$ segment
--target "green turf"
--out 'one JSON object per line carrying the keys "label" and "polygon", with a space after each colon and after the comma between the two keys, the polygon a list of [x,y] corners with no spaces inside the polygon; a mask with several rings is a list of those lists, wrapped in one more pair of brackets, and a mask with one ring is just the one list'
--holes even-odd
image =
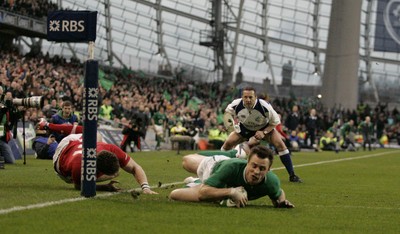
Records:
{"label": "green turf", "polygon": [[[99,192],[97,198],[87,199],[39,208],[6,212],[15,207],[23,207],[68,199],[81,198],[80,193],[58,178],[53,171],[51,161],[37,160],[28,156],[26,166],[21,159],[14,165],[6,165],[6,169],[0,171],[0,233],[7,233],[400,233],[400,210],[398,166],[400,162],[400,150],[388,149],[369,151],[362,151],[336,154],[332,152],[296,152],[293,157],[296,172],[305,182],[301,184],[289,183],[287,174],[278,158],[274,163],[275,171],[282,180],[282,187],[285,191],[289,200],[296,205],[296,209],[278,209],[272,208],[270,201],[264,198],[250,202],[249,206],[241,209],[221,207],[217,204],[173,202],[166,199],[172,188],[157,188],[158,195],[141,195],[136,200],[127,192],[105,196],[109,193]],[[182,169],[180,157],[189,151],[182,151],[180,155],[173,151],[136,153],[133,157],[145,170],[152,186],[180,181],[190,174]],[[119,187],[128,190],[138,187],[131,175],[121,171],[119,179]],[[313,163],[348,158],[357,158],[353,160],[331,162],[313,165]],[[372,157],[363,157],[366,155],[376,155]]]}

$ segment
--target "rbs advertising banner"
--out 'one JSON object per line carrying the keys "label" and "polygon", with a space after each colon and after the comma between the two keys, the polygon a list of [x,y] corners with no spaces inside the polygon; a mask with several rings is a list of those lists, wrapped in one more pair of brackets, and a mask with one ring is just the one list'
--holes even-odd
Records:
{"label": "rbs advertising banner", "polygon": [[394,52],[400,52],[400,0],[379,0],[377,6],[376,24],[374,49],[375,51]]}
{"label": "rbs advertising banner", "polygon": [[47,38],[49,41],[64,42],[84,42],[95,41],[96,37],[96,33],[97,11],[56,11],[48,13],[47,24]]}

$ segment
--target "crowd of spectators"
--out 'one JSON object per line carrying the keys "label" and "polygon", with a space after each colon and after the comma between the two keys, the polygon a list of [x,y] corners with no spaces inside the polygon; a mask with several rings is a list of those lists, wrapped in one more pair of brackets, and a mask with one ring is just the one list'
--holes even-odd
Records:
{"label": "crowd of spectators", "polygon": [[[282,99],[276,99],[272,101],[273,105],[278,112],[282,113],[282,120],[288,133],[292,134],[292,131],[296,131],[300,139],[300,144],[305,148],[315,148],[316,144],[318,148],[320,138],[328,133],[332,133],[334,138],[337,138],[341,145],[346,145],[346,138],[340,135],[344,125],[350,121],[353,123],[354,127],[351,128],[351,132],[354,136],[352,142],[363,143],[363,132],[362,125],[365,120],[370,118],[372,125],[372,137],[374,142],[382,147],[390,141],[395,141],[400,146],[400,112],[396,107],[389,109],[387,103],[377,103],[374,107],[361,101],[357,106],[357,108],[352,110],[349,109],[337,108],[326,109],[317,101],[305,99],[290,100]],[[293,121],[293,112],[297,117]]]}
{"label": "crowd of spectators", "polygon": [[[111,89],[101,88],[101,97],[99,111],[100,117],[117,125],[131,122],[143,124],[141,132],[145,132],[150,123],[149,119],[163,106],[168,119],[166,129],[170,129],[180,121],[192,135],[194,131],[206,136],[216,126],[222,125],[222,114],[225,106],[240,93],[234,88],[225,88],[217,83],[192,83],[183,78],[182,73],[175,79],[148,77],[134,73],[125,74],[120,70],[114,70],[113,75],[117,78]],[[40,110],[30,108],[25,113],[26,120],[36,122],[41,117],[49,118],[58,111],[65,100],[71,101],[78,116],[82,109],[82,93],[83,65],[80,61],[74,60],[68,61],[58,56],[41,55],[37,56],[21,55],[15,50],[0,54],[0,83],[7,90],[12,90],[14,98],[22,98],[32,96],[43,96],[45,100],[45,107]],[[399,112],[396,108],[389,110],[386,104],[378,103],[374,108],[361,102],[355,110],[345,110],[341,108],[324,109],[318,99],[296,98],[282,98],[276,97],[269,100],[282,117],[283,129],[289,136],[298,136],[301,147],[312,148],[322,136],[334,126],[338,129],[346,122],[353,120],[356,127],[369,115],[375,130],[375,138],[380,139],[385,136],[390,140],[396,139],[400,145],[400,117]],[[0,7],[9,11],[38,18],[46,17],[48,11],[57,10],[57,4],[47,0],[2,0]]]}
{"label": "crowd of spectators", "polygon": [[[228,103],[239,96],[239,91],[232,87],[225,88],[218,83],[193,83],[186,80],[184,75],[174,79],[167,79],[148,76],[132,71],[127,74],[120,70],[111,71],[116,79],[110,90],[100,86],[100,103],[112,107],[106,116],[99,115],[117,126],[127,122],[142,123],[146,125],[152,125],[149,119],[163,107],[167,118],[166,130],[170,129],[179,122],[190,132],[197,131],[200,135],[207,137],[209,130],[223,123],[223,112]],[[33,96],[43,96],[46,105],[41,109],[30,108],[25,111],[25,120],[35,122],[42,117],[49,118],[61,108],[63,102],[67,100],[71,101],[74,107],[74,112],[79,116],[82,110],[83,78],[84,74],[83,63],[76,60],[69,61],[58,56],[41,55],[33,57],[26,55],[20,55],[17,50],[3,51],[0,55],[0,84],[6,90],[11,90],[14,98],[21,98]],[[302,139],[306,139],[312,123],[312,127],[316,137],[321,136],[335,124],[339,126],[352,119],[356,126],[367,116],[371,116],[371,121],[380,133],[386,135],[390,140],[399,139],[400,133],[400,113],[395,107],[390,111],[386,105],[380,103],[373,107],[360,102],[356,110],[346,110],[338,108],[328,109],[323,109],[320,103],[306,99],[294,98],[270,98],[270,101],[282,117],[283,128],[289,135],[293,135],[292,131],[297,131],[297,135]],[[289,123],[293,113],[297,115],[297,124]],[[314,113],[315,117],[310,117],[310,113]],[[146,115],[146,121],[142,120]]]}
{"label": "crowd of spectators", "polygon": [[47,17],[47,12],[50,11],[54,11],[58,9],[58,8],[57,4],[50,2],[52,1],[46,0],[2,0],[1,3],[0,7],[5,10],[26,16],[30,16],[36,18],[42,19]]}

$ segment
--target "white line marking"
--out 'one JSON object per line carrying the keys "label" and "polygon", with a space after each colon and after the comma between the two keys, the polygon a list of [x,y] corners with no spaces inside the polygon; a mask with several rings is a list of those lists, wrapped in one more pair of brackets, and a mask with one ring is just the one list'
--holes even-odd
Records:
{"label": "white line marking", "polygon": [[301,206],[309,207],[324,208],[337,208],[354,209],[367,209],[384,210],[400,210],[400,208],[398,207],[379,207],[361,206],[351,206],[345,205],[341,206],[325,205],[317,205],[305,204]]}
{"label": "white line marking", "polygon": [[[388,151],[390,152],[385,152],[368,155],[355,157],[351,157],[339,159],[324,161],[316,162],[312,163],[308,163],[299,165],[294,165],[295,168],[310,166],[317,165],[332,163],[344,161],[354,160],[368,158],[380,156],[388,154],[391,154],[398,151]],[[273,170],[281,170],[286,168],[284,167],[280,167],[276,168],[271,169]]]}
{"label": "white line marking", "polygon": [[[18,206],[6,209],[4,209],[0,210],[0,215],[7,214],[18,211],[28,210],[33,209],[42,208],[50,206],[68,203],[73,202],[81,201],[89,199],[93,199],[112,196],[118,194],[124,193],[128,193],[135,190],[137,191],[141,191],[141,188],[134,188],[136,189],[131,189],[126,191],[116,192],[110,192],[99,194],[92,198],[81,197],[65,199],[54,201],[47,202],[36,204],[24,206]],[[177,182],[173,183],[170,183],[161,185],[160,187],[156,186],[151,187],[152,189],[157,188],[164,188],[181,184],[183,184],[183,182]]]}
{"label": "white line marking", "polygon": [[73,202],[79,201],[87,199],[88,198],[83,197],[79,197],[77,198],[65,199],[57,201],[48,202],[30,205],[24,206],[18,206],[7,209],[0,210],[0,215],[11,213],[16,211],[20,211],[33,209],[46,207],[55,205]]}
{"label": "white line marking", "polygon": [[[137,191],[141,191],[140,187],[139,188],[131,189],[126,191],[118,192],[112,192],[99,194],[92,198],[79,197],[60,200],[24,206],[18,206],[6,209],[0,210],[0,215],[7,214],[18,211],[28,210],[33,209],[42,208],[50,206],[68,203],[73,202],[82,201],[88,199],[94,199],[104,197],[112,196],[118,194],[130,192],[135,190]],[[303,164],[294,166],[295,168],[317,165],[332,163],[343,161],[353,160],[374,157],[391,154],[397,151],[388,151],[390,152],[385,152],[374,154],[362,156],[331,160],[312,163]],[[357,208],[378,209],[399,210],[400,208],[375,207],[343,206],[337,206],[339,209],[340,207],[347,208]],[[174,182],[172,183],[164,184],[159,187],[157,186],[153,186],[150,188],[163,188],[176,185],[183,184],[183,182]],[[272,169],[274,170],[281,170],[286,168],[284,167],[277,168]],[[324,207],[326,206],[313,205],[319,207]],[[327,206],[330,207],[337,207],[335,206]],[[312,205],[305,205],[308,206],[314,206]]]}

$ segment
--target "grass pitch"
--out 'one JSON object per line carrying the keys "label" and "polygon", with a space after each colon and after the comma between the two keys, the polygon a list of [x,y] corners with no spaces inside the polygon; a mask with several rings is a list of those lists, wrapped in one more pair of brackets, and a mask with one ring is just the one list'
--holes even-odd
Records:
{"label": "grass pitch", "polygon": [[171,190],[182,185],[178,184],[174,186],[168,184],[181,181],[190,174],[181,168],[181,157],[189,151],[182,151],[178,156],[175,151],[147,152],[136,153],[132,156],[146,171],[150,183],[160,195],[141,195],[135,200],[128,191],[139,187],[131,175],[121,171],[118,181],[125,192],[115,193],[98,192],[96,197],[87,199],[80,196],[80,192],[75,190],[56,176],[50,160],[38,160],[28,155],[26,166],[21,159],[14,165],[6,164],[6,169],[0,171],[0,233],[266,233],[270,232],[277,233],[400,233],[400,209],[398,165],[400,165],[400,150],[392,149],[380,149],[372,151],[344,152],[337,154],[333,152],[295,152],[293,158],[296,173],[305,181],[301,184],[289,183],[287,173],[277,156],[273,166],[275,172],[281,179],[281,184],[289,200],[297,206],[293,209],[274,209],[267,197],[250,202],[249,206],[240,209],[223,207],[210,203],[190,203],[169,201],[167,197]]}

